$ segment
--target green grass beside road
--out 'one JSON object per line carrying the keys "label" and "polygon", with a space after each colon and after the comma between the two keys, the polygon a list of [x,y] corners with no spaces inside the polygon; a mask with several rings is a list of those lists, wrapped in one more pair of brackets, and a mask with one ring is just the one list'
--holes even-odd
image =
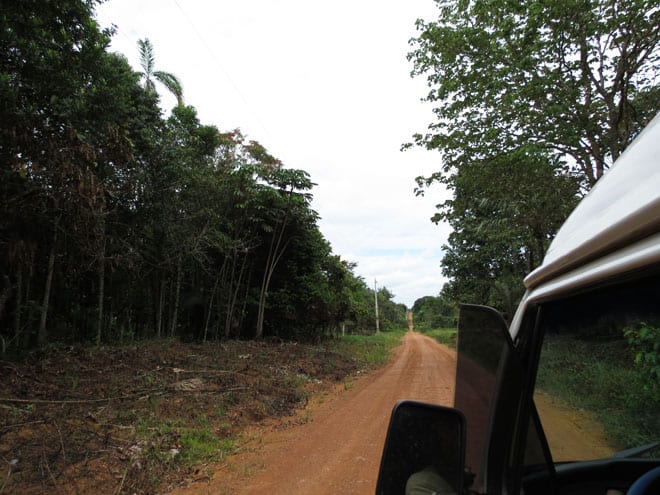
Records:
{"label": "green grass beside road", "polygon": [[424,329],[420,331],[422,333],[434,339],[438,342],[442,344],[446,345],[451,348],[456,349],[457,337],[457,328],[439,328],[437,329]]}
{"label": "green grass beside road", "polygon": [[658,440],[660,436],[660,404],[645,392],[645,378],[635,365],[632,355],[624,340],[618,340],[601,342],[576,339],[568,336],[551,336],[544,343],[537,380],[537,388],[557,397],[576,408],[583,409],[594,413],[610,438],[622,449],[644,445]]}
{"label": "green grass beside road", "polygon": [[377,335],[347,335],[335,340],[328,341],[325,345],[331,350],[340,354],[349,356],[356,360],[361,369],[367,369],[381,366],[387,363],[392,349],[400,345],[402,339],[405,334],[405,330],[398,330],[394,331],[381,332]]}

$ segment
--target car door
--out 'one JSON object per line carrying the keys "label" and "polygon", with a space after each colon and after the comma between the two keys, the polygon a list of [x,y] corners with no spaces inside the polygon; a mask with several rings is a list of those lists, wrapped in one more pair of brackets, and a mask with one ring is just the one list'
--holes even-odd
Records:
{"label": "car door", "polygon": [[512,444],[507,453],[508,460],[503,475],[512,493],[601,495],[625,493],[636,479],[660,464],[660,383],[658,355],[660,351],[660,277],[657,267],[650,267],[539,300],[528,306],[525,320],[514,344],[527,384],[521,387],[523,399],[512,412],[517,418],[512,431]]}
{"label": "car door", "polygon": [[489,307],[463,304],[460,309],[458,332],[458,346],[455,398],[454,407],[462,412],[466,418],[466,488],[473,493],[499,494],[506,492],[507,455],[516,423],[516,415],[524,395],[524,378],[522,361],[509,336],[507,325],[500,313]]}

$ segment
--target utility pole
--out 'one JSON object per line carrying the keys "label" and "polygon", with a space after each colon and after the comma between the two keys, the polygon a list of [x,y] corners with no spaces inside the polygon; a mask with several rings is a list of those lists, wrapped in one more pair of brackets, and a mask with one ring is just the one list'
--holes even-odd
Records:
{"label": "utility pole", "polygon": [[374,279],[374,285],[375,301],[375,305],[376,325],[376,333],[378,336],[379,332],[379,315],[378,304],[378,300],[377,293],[378,295],[377,286],[377,281],[378,280]]}

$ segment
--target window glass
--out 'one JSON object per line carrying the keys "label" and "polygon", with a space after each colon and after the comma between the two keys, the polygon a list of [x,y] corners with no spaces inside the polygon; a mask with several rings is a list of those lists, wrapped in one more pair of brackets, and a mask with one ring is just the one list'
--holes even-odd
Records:
{"label": "window glass", "polygon": [[[657,276],[582,294],[542,306],[540,330],[544,336],[534,398],[554,462],[585,460],[608,457],[618,451],[650,444],[660,438],[660,280]],[[658,457],[659,451],[643,454]]]}
{"label": "window glass", "polygon": [[506,326],[500,314],[492,309],[480,306],[463,305],[460,310],[459,325],[458,352],[454,407],[464,413],[467,422],[466,443],[466,469],[475,476],[472,487],[474,491],[485,491],[483,470],[487,446],[486,442],[495,395],[497,375],[501,360],[510,344]]}

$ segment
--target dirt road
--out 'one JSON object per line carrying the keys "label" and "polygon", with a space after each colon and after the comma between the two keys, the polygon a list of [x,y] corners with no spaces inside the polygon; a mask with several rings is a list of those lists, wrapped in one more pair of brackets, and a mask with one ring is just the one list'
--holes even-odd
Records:
{"label": "dirt road", "polygon": [[342,493],[361,494],[373,494],[387,426],[392,407],[399,399],[412,399],[448,405],[452,402],[455,367],[455,352],[418,333],[408,332],[389,365],[375,373],[356,380],[348,390],[338,390],[334,393],[342,397],[326,397],[322,403],[312,404],[303,424],[292,428],[274,424],[265,434],[259,431],[259,440],[247,444],[246,451],[233,458],[225,467],[216,473],[210,483],[199,483],[176,493],[183,494],[245,495],[250,494],[313,494],[318,495]]}
{"label": "dirt road", "polygon": [[[312,404],[298,417],[286,423],[276,422],[265,429],[261,427],[246,442],[238,455],[234,456],[215,473],[210,481],[199,482],[174,493],[181,495],[313,494],[318,495],[345,493],[358,495],[374,493],[380,459],[391,409],[395,402],[401,399],[413,399],[444,405],[452,405],[456,360],[455,352],[418,333],[408,332],[389,364],[385,368],[356,380],[348,390],[342,388]],[[546,399],[538,408],[552,410],[554,424],[545,426],[549,437],[561,434],[582,449],[583,458],[595,458],[611,450],[597,424],[590,428],[584,427],[590,418],[578,417],[579,412],[564,410]]]}

